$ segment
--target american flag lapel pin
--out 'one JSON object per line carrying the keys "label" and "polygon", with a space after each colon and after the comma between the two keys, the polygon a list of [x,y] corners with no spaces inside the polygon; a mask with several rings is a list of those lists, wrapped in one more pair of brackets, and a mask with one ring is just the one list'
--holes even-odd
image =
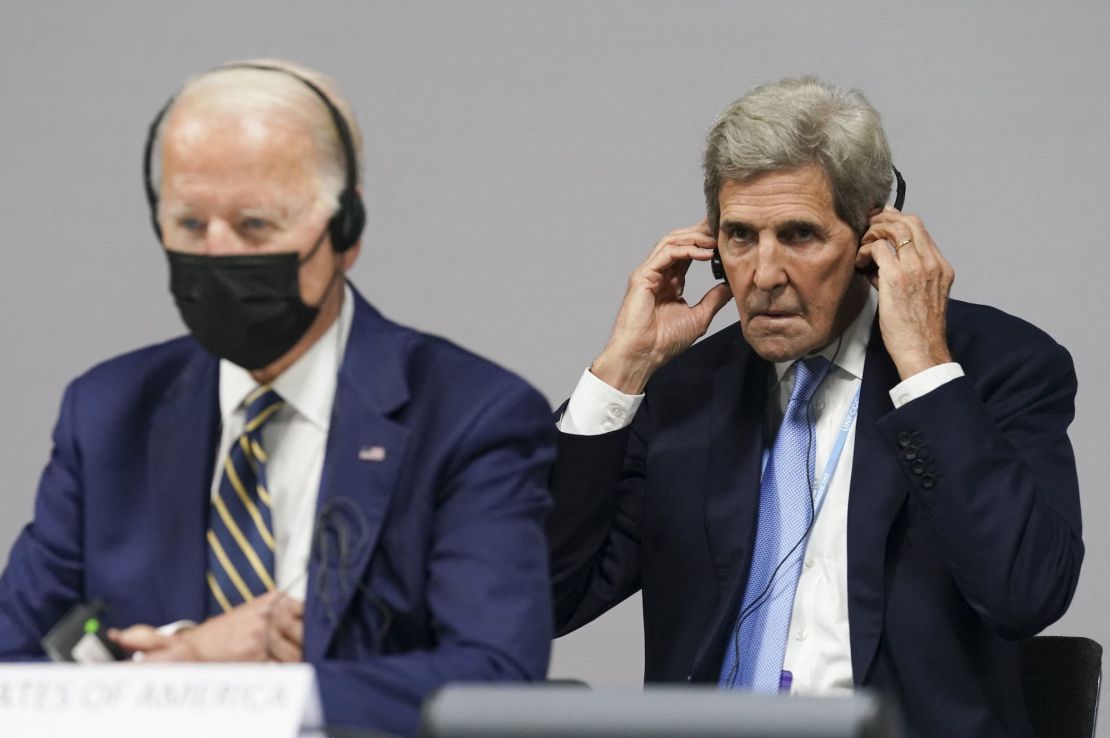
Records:
{"label": "american flag lapel pin", "polygon": [[377,462],[384,461],[386,457],[386,451],[384,447],[376,445],[363,447],[359,450],[358,455],[359,460]]}

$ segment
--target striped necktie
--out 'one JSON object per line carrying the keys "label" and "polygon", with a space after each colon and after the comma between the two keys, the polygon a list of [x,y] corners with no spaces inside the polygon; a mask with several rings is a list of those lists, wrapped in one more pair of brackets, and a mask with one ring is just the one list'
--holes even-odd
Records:
{"label": "striped necktie", "polygon": [[212,499],[207,536],[208,548],[208,615],[219,614],[274,589],[275,557],[271,502],[265,474],[266,455],[262,442],[262,427],[285,403],[268,385],[262,385],[245,399],[246,419],[243,431],[231,446],[224,461],[218,489]]}
{"label": "striped necktie", "polygon": [[755,543],[750,571],[740,612],[723,660],[719,683],[721,687],[773,692],[780,690],[786,643],[807,535],[813,514],[813,502],[810,482],[814,477],[816,439],[810,400],[831,366],[828,360],[819,356],[795,362],[795,381],[782,423],[773,444],[762,476]]}

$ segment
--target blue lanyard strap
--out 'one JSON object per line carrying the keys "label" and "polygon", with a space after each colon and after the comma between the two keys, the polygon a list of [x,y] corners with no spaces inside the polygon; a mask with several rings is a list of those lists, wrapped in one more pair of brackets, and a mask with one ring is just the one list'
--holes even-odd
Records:
{"label": "blue lanyard strap", "polygon": [[818,482],[817,488],[814,492],[814,514],[815,518],[820,511],[833,475],[838,465],[850,431],[857,419],[862,382],[854,394],[852,402],[842,423],[833,447],[827,460],[824,472]]}

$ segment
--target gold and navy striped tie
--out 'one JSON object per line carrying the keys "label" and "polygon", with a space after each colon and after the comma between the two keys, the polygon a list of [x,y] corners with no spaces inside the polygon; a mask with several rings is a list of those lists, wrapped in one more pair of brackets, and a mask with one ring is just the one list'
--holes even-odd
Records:
{"label": "gold and navy striped tie", "polygon": [[268,385],[262,385],[245,398],[246,420],[243,432],[232,445],[225,459],[218,489],[212,500],[207,537],[208,547],[208,615],[219,614],[274,589],[274,567],[275,557],[271,502],[265,474],[266,455],[262,442],[262,427],[285,403]]}

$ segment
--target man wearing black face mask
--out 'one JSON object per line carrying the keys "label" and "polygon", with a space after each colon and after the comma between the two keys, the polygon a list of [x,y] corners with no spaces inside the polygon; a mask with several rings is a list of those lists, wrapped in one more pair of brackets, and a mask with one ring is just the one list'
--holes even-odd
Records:
{"label": "man wearing black face mask", "polygon": [[132,353],[96,367],[69,386],[55,434],[55,448],[39,488],[35,519],[18,539],[0,583],[0,659],[41,658],[40,639],[76,602],[103,600],[114,643],[148,661],[308,661],[316,667],[327,722],[412,734],[422,697],[447,680],[537,680],[545,674],[551,630],[551,606],[542,520],[548,506],[546,480],[554,449],[548,406],[525,382],[457,347],[385,321],[343,278],[358,254],[362,215],[357,189],[359,134],[343,103],[318,74],[281,63],[230,65],[190,80],[154,122],[147,154],[148,188],[156,229],[168,256],[172,295],[192,335]]}

